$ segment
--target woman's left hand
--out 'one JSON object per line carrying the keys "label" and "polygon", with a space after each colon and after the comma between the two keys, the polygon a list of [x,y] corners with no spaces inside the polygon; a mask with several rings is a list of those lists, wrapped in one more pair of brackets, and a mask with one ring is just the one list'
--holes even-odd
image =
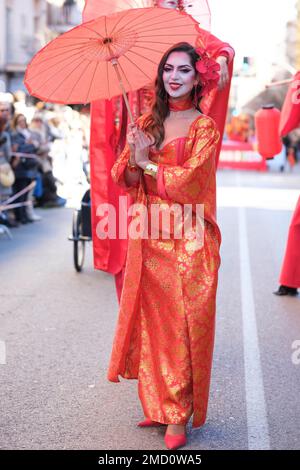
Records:
{"label": "woman's left hand", "polygon": [[150,164],[150,161],[148,157],[148,152],[140,151],[136,151],[135,156],[135,162],[140,168],[144,170],[146,167],[149,162]]}
{"label": "woman's left hand", "polygon": [[225,56],[219,56],[216,60],[220,65],[221,69],[220,70],[220,76],[218,84],[218,88],[220,91],[224,89],[228,83],[230,78],[228,69],[227,60]]}

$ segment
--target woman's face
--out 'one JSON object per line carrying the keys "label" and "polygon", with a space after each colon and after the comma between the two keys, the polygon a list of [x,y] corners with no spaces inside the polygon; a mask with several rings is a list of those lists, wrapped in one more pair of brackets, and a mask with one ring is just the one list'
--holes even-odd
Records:
{"label": "woman's face", "polygon": [[27,126],[26,122],[26,118],[24,116],[20,116],[17,121],[17,126],[18,126],[23,129],[25,129]]}
{"label": "woman's face", "polygon": [[170,97],[175,99],[189,96],[194,86],[197,82],[196,76],[196,72],[194,68],[191,64],[190,57],[186,52],[179,51],[175,51],[170,54],[165,64],[163,71],[163,77],[162,75],[164,86],[166,91]]}
{"label": "woman's face", "polygon": [[36,118],[37,119],[32,119],[31,123],[34,127],[38,128],[42,128],[42,124],[43,124],[41,120]]}
{"label": "woman's face", "polygon": [[159,0],[158,2],[158,6],[161,7],[165,8],[176,9],[178,7],[179,1],[177,0]]}

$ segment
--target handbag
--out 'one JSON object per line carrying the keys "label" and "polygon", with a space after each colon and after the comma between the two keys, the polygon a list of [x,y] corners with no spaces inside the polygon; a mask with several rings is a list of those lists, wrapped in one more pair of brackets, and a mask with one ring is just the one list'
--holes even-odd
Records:
{"label": "handbag", "polygon": [[0,166],[0,184],[5,187],[9,187],[13,185],[15,181],[15,176],[11,166],[9,163],[1,163]]}

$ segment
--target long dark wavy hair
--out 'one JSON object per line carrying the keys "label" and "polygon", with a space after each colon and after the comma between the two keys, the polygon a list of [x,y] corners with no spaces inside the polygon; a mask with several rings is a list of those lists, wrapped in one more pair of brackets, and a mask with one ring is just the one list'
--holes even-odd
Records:
{"label": "long dark wavy hair", "polygon": [[[151,111],[145,120],[143,128],[145,132],[151,134],[155,139],[154,145],[158,148],[164,140],[165,135],[163,123],[165,119],[170,113],[168,102],[168,94],[165,89],[163,79],[163,75],[164,67],[169,57],[172,52],[184,52],[188,54],[191,60],[191,64],[194,68],[196,72],[195,64],[200,58],[192,45],[186,42],[180,42],[170,48],[163,56],[159,64],[158,69],[157,77],[155,81],[155,95],[151,110]],[[201,113],[200,104],[200,99],[197,99],[197,96],[200,96],[201,88],[202,88],[201,83],[198,83],[196,87],[193,87],[191,94],[191,98],[196,107]]]}

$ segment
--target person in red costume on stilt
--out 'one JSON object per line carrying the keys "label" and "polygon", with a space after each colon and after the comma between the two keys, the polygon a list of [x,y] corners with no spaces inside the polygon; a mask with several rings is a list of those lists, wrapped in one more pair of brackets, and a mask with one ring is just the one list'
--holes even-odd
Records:
{"label": "person in red costume on stilt", "polygon": [[[213,90],[205,96],[201,103],[201,111],[205,114],[213,118],[217,125],[221,137],[219,141],[216,153],[216,166],[217,168],[222,144],[222,138],[224,130],[227,112],[231,81],[233,72],[233,63],[235,52],[230,44],[221,40],[206,30],[202,28],[200,23],[199,31],[199,35],[197,40],[196,47],[205,50],[208,55],[219,63],[221,68],[218,88]],[[158,0],[155,2],[158,7],[178,9],[185,11],[185,2],[182,0]]]}
{"label": "person in red costume on stilt", "polygon": [[283,263],[279,279],[280,285],[278,289],[274,294],[279,295],[290,295],[294,296],[298,295],[298,289],[300,286],[300,197],[299,197],[291,222],[289,229],[288,239]]}

